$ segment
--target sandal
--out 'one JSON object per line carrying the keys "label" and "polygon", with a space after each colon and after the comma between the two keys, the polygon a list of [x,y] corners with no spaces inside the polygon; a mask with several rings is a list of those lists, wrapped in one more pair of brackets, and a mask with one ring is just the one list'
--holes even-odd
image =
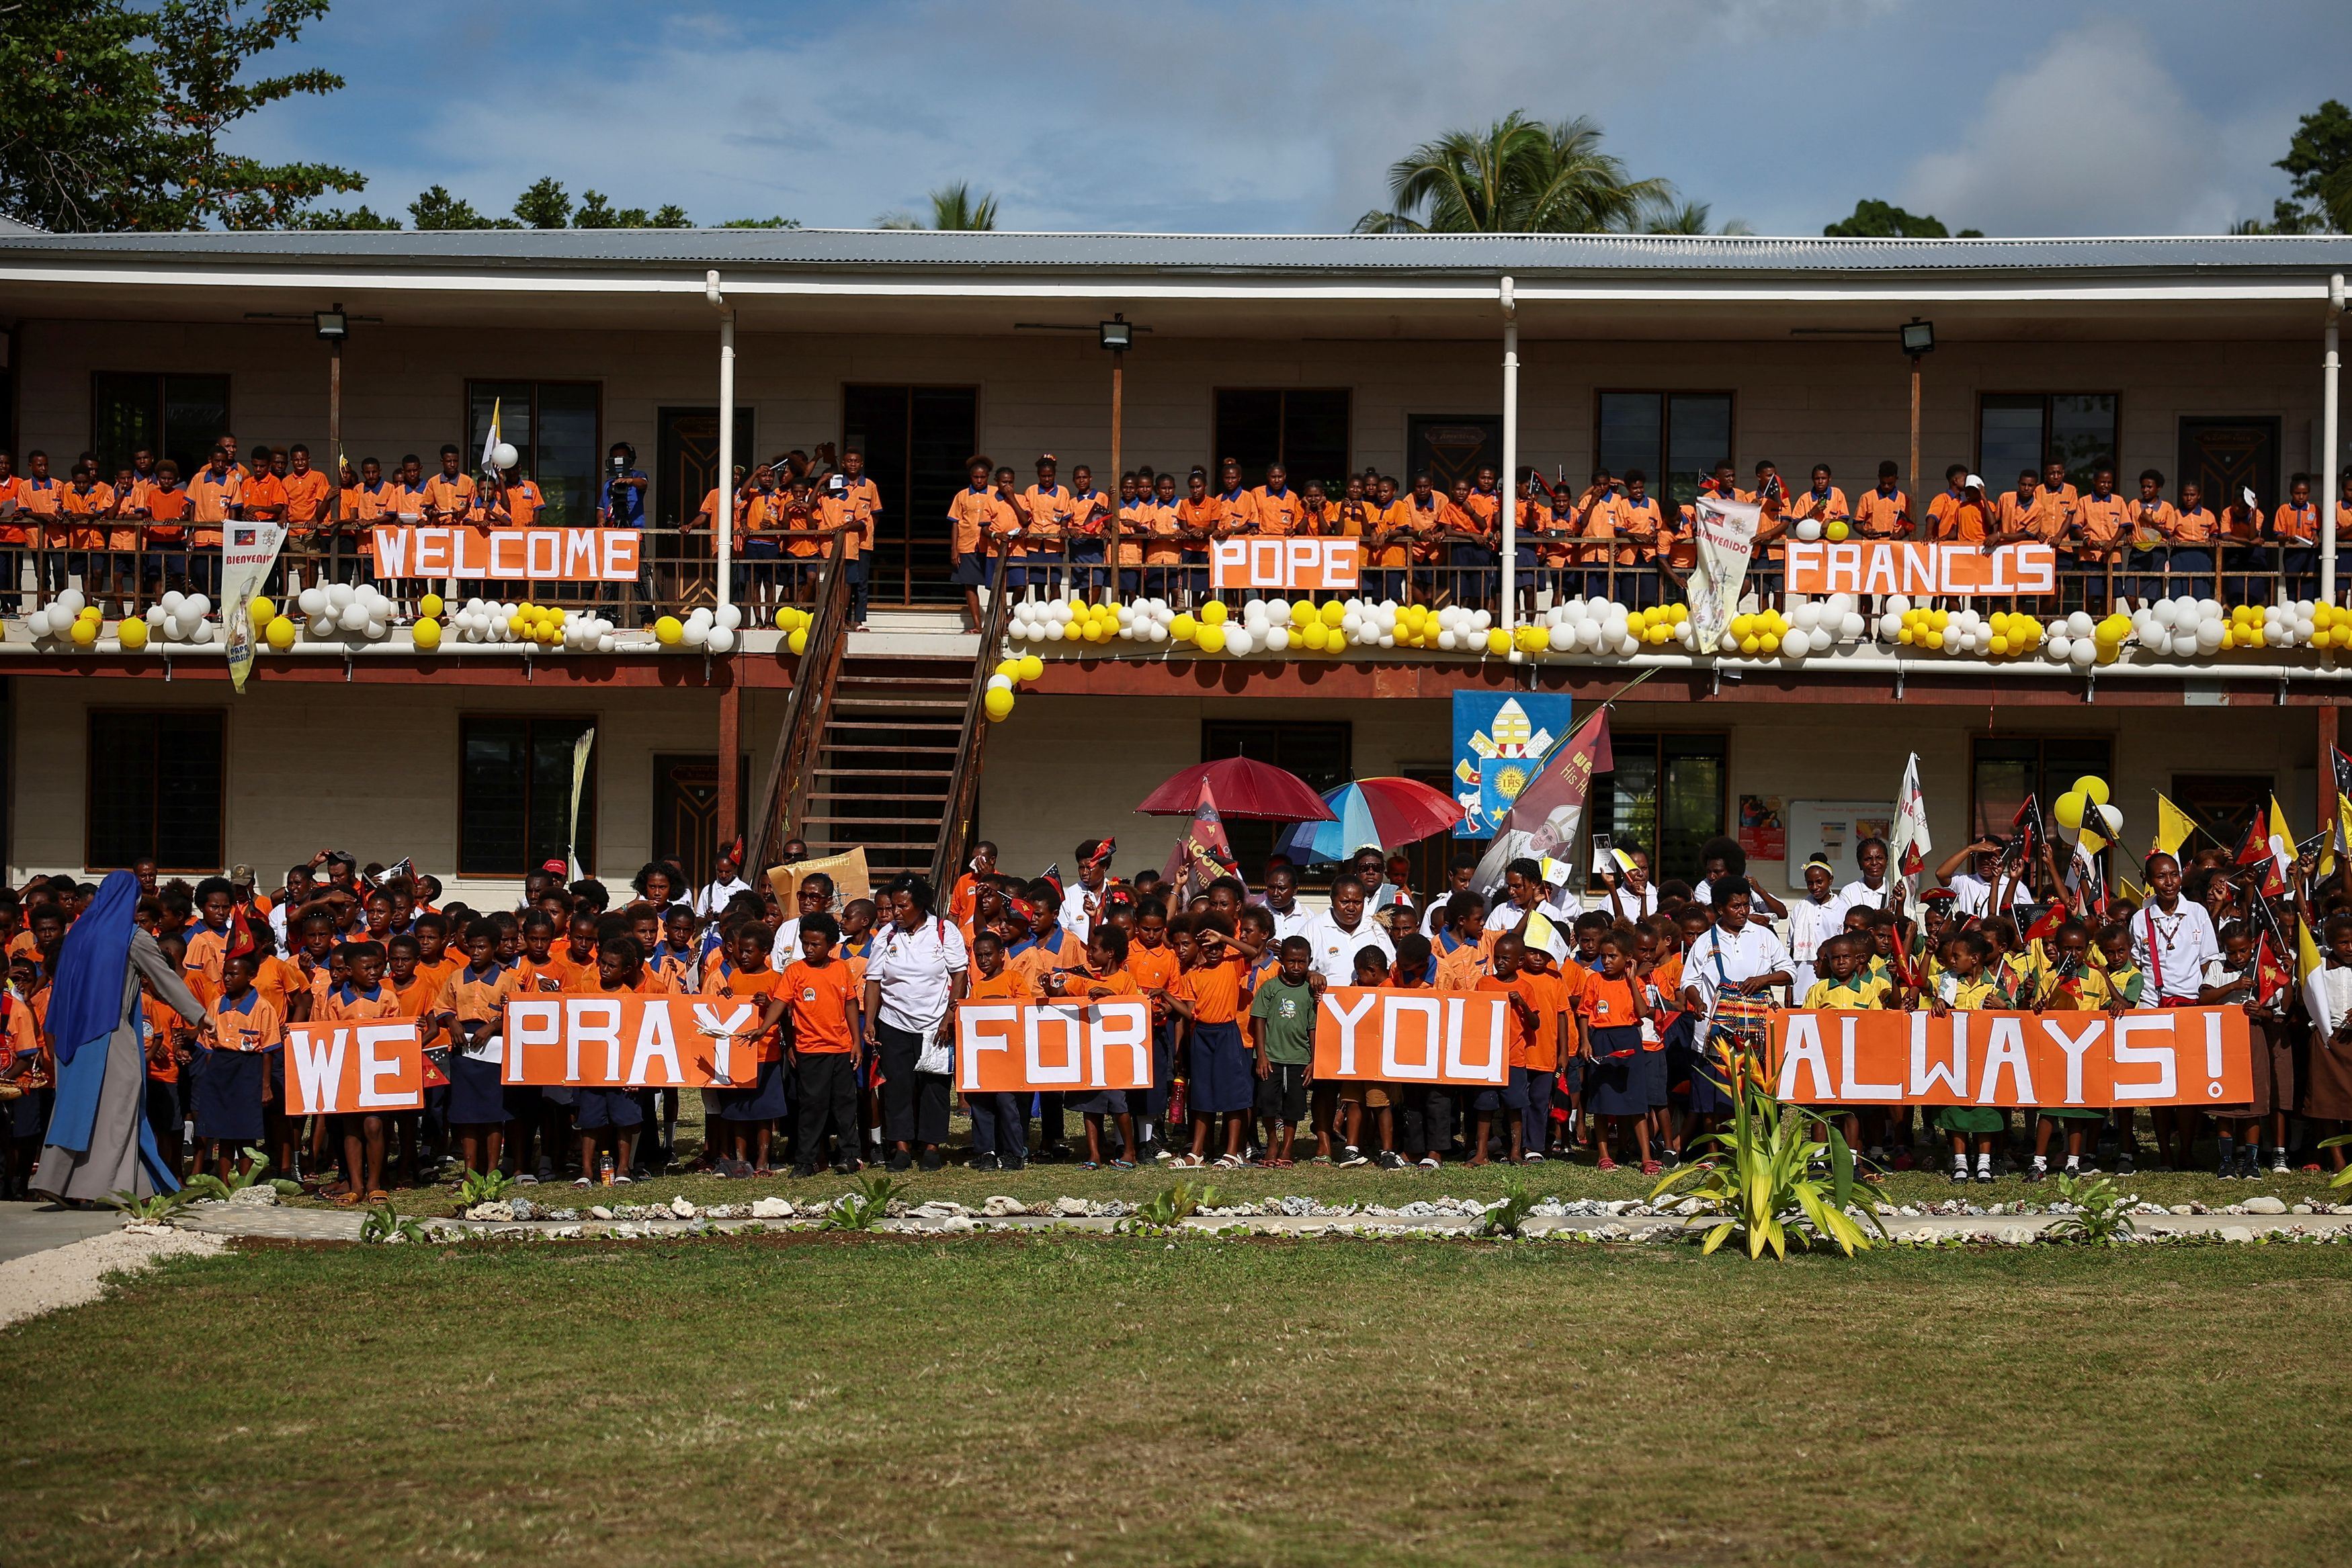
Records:
{"label": "sandal", "polygon": [[1131,1170],[1137,1167],[1134,1161],[1123,1158],[1111,1161],[1112,1168],[1121,1170]]}
{"label": "sandal", "polygon": [[1078,1163],[1078,1169],[1086,1171],[1092,1171],[1100,1169],[1100,1163],[1091,1160],[1083,1160]]}
{"label": "sandal", "polygon": [[360,1201],[358,1193],[347,1190],[331,1199],[337,1207],[348,1207],[356,1206]]}
{"label": "sandal", "polygon": [[366,1195],[365,1201],[371,1204],[375,1204],[389,1201],[389,1195],[386,1190],[379,1188],[369,1191]]}

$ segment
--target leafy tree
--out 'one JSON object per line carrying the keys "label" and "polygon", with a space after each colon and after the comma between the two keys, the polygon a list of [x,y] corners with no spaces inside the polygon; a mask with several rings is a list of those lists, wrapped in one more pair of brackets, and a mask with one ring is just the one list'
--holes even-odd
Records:
{"label": "leafy tree", "polygon": [[2301,118],[2286,155],[2273,165],[2292,176],[2294,200],[2275,202],[2272,222],[2241,226],[2239,232],[2300,234],[2352,231],[2352,111],[2342,102],[2330,98],[2315,111]]}
{"label": "leafy tree", "polygon": [[1711,205],[1706,203],[1685,200],[1677,203],[1655,204],[1645,210],[1637,225],[1639,232],[1649,235],[1751,235],[1754,230],[1742,219],[1727,220],[1719,228],[1710,227]]}
{"label": "leafy tree", "polygon": [[885,229],[919,229],[926,227],[941,231],[990,231],[995,229],[998,204],[992,193],[972,194],[969,183],[961,181],[935,189],[929,193],[932,221],[927,225],[913,215],[898,210],[878,217],[876,226]]}
{"label": "leafy tree", "polygon": [[355,208],[309,209],[295,215],[288,226],[299,229],[326,231],[372,231],[400,230],[404,226],[397,217],[379,214],[363,204]]}
{"label": "leafy tree", "polygon": [[561,229],[569,225],[573,204],[563,186],[551,177],[541,177],[518,197],[512,208],[513,215],[524,227],[535,229]]}
{"label": "leafy tree", "polygon": [[613,208],[604,195],[592,189],[584,189],[579,208],[572,214],[571,226],[579,229],[638,228],[683,228],[692,226],[685,209],[674,204],[666,204],[650,214],[643,207]]}
{"label": "leafy tree", "polygon": [[[1860,238],[1953,238],[1945,225],[1932,214],[1914,214],[1900,207],[1877,199],[1861,199],[1851,216],[1824,226],[1824,236]],[[1957,237],[1984,237],[1979,229],[1963,229]]]}
{"label": "leafy tree", "polygon": [[1362,233],[1541,232],[1546,233],[1624,232],[1637,227],[1645,212],[1673,205],[1675,197],[1671,183],[1661,179],[1631,179],[1622,160],[1602,151],[1601,128],[1584,116],[1548,125],[1516,110],[1483,131],[1454,130],[1415,149],[1390,168],[1391,210],[1369,212],[1355,226]]}
{"label": "leafy tree", "polygon": [[57,231],[176,230],[216,224],[237,229],[284,225],[321,193],[359,191],[366,181],[356,172],[324,163],[268,164],[223,150],[222,136],[236,122],[269,105],[299,95],[325,95],[344,86],[342,77],[320,68],[240,80],[248,68],[327,11],[331,0],[169,0],[137,5],[131,0],[16,0],[0,13],[0,214]]}
{"label": "leafy tree", "polygon": [[796,229],[802,226],[799,220],[779,216],[761,218],[740,218],[728,220],[719,226],[725,228],[753,229]]}
{"label": "leafy tree", "polygon": [[466,199],[454,196],[443,186],[436,183],[407,205],[412,224],[418,231],[478,230],[499,228],[517,228],[523,225],[512,220],[492,219],[481,214]]}

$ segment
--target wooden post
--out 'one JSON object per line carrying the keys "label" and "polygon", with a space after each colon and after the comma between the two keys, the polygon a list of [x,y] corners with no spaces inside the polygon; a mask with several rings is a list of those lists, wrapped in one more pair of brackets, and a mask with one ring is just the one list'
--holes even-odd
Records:
{"label": "wooden post", "polygon": [[1104,597],[1114,600],[1118,597],[1119,576],[1120,524],[1117,498],[1123,474],[1122,450],[1123,397],[1123,351],[1114,350],[1112,355],[1110,446],[1108,486],[1114,500],[1107,558],[1108,592]]}
{"label": "wooden post", "polygon": [[2319,830],[2333,836],[2337,820],[2338,809],[2335,778],[2334,755],[2338,746],[2338,718],[2334,695],[2324,696],[2317,711],[2317,769],[2316,803]]}
{"label": "wooden post", "polygon": [[[738,786],[739,754],[740,747],[740,688],[734,676],[732,657],[720,661],[719,667],[725,677],[719,695],[718,778],[715,843],[722,849],[742,832]],[[753,847],[747,844],[747,852],[755,852]]]}
{"label": "wooden post", "polygon": [[1915,354],[1910,358],[1910,425],[1909,467],[1906,479],[1908,498],[1914,507],[1917,506],[1919,494],[1918,482],[1921,414],[1921,356]]}

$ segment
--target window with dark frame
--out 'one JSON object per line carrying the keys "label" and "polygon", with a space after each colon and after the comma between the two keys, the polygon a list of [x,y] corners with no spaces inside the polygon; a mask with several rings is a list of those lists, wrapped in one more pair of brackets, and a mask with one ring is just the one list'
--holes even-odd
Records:
{"label": "window with dark frame", "polygon": [[[1737,461],[1734,393],[1728,392],[1602,391],[1596,392],[1596,464],[1620,478],[1630,469],[1639,468],[1647,476],[1649,495],[1664,495],[1674,506],[1688,505],[1719,460]],[[1580,494],[1588,476],[1581,474],[1562,476]]]}
{"label": "window with dark frame", "polygon": [[[477,714],[460,719],[460,789],[457,869],[460,875],[520,877],[547,861],[563,859],[570,845],[570,811],[574,744],[594,719]],[[584,872],[594,873],[596,770],[593,758],[582,784],[576,855]]]}
{"label": "window with dark frame", "polygon": [[1721,733],[1612,733],[1613,771],[1594,778],[1584,863],[1590,865],[1590,836],[1607,832],[1617,848],[1648,850],[1656,883],[1675,878],[1695,884],[1700,870],[1699,851],[1708,839],[1724,834],[1727,819],[1727,735]]}
{"label": "window with dark frame", "polygon": [[[2188,814],[2209,843],[2234,852],[2241,843],[2256,810],[2265,809],[2277,789],[2274,775],[2175,774],[2168,799]],[[2193,841],[2182,848],[2184,859],[2195,847]]]}
{"label": "window with dark frame", "polygon": [[[215,440],[234,429],[230,422],[230,377],[214,374],[94,371],[90,448],[98,455],[101,479],[110,484],[119,471],[132,466],[133,455],[142,448],[174,462],[184,478],[207,464]],[[61,476],[69,464],[53,461],[52,471]]]}
{"label": "window with dark frame", "polygon": [[[1215,449],[1212,456],[1211,486],[1215,486],[1214,465],[1229,455],[1240,463],[1248,485],[1263,483],[1266,465],[1278,461],[1287,469],[1287,484],[1300,489],[1310,479],[1323,482],[1336,499],[1348,475],[1350,459],[1351,392],[1345,389],[1221,389],[1215,392]],[[1116,489],[1115,475],[1103,487]]]}
{"label": "window with dark frame", "polygon": [[93,872],[126,868],[142,857],[152,857],[167,873],[215,874],[225,864],[223,811],[225,794],[225,715],[216,711],[127,711],[98,709],[88,715],[88,761],[85,788],[86,868]]}
{"label": "window with dark frame", "polygon": [[[1272,721],[1210,719],[1202,721],[1202,755],[1203,762],[1241,756],[1278,767],[1297,776],[1320,794],[1338,788],[1352,778],[1352,725],[1345,721]],[[1223,824],[1243,875],[1255,886],[1261,883],[1265,863],[1284,824],[1228,819]],[[1299,867],[1302,884],[1328,882],[1333,866]]]}
{"label": "window with dark frame", "polygon": [[2116,461],[2119,398],[2115,392],[2093,393],[1986,393],[1979,395],[1977,473],[1986,480],[1989,489],[2003,491],[2012,488],[2021,471],[2030,466],[2039,476],[2053,460],[2065,463],[2069,482],[2087,488],[2096,463]]}
{"label": "window with dark frame", "polygon": [[[470,381],[467,383],[467,434],[460,448],[469,473],[478,460],[495,408],[502,439],[516,447],[522,474],[537,484],[545,507],[538,521],[546,526],[593,527],[603,493],[604,456],[601,436],[601,383],[591,382]],[[646,468],[654,455],[639,454],[636,467]],[[428,474],[436,465],[430,452],[423,454]]]}
{"label": "window with dark frame", "polygon": [[2087,775],[2108,777],[2113,763],[2113,741],[2105,737],[1979,736],[1972,737],[1970,818],[1973,839],[2001,838],[2011,833],[2016,813],[2029,794],[2036,797],[2045,816],[2059,795],[2070,790],[2076,779]]}

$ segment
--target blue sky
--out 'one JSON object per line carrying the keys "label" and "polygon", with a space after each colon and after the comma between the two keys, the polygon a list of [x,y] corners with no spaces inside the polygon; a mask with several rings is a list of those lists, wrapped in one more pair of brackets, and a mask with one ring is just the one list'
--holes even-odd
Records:
{"label": "blue sky", "polygon": [[286,56],[341,70],[351,85],[328,99],[275,107],[238,129],[235,144],[259,156],[327,159],[369,174],[364,202],[391,213],[435,182],[497,214],[541,173],[639,206],[677,201],[700,223],[781,213],[812,226],[864,226],[956,178],[999,195],[1001,228],[1248,232],[1339,232],[1383,199],[1387,165],[1421,139],[1518,108],[1547,120],[1588,113],[1635,173],[1657,175],[1763,234],[1811,234],[1872,195],[1997,235],[2215,232],[2235,217],[2267,214],[2285,179],[2273,169],[2298,115],[2347,90],[2352,7],[2339,0],[2161,0],[2097,6],[2052,0],[1624,0],[1612,4],[1487,0],[1438,6],[1379,0],[1159,0],[1134,5],[1087,0],[866,0],[852,5],[405,0],[396,6],[347,0]]}

